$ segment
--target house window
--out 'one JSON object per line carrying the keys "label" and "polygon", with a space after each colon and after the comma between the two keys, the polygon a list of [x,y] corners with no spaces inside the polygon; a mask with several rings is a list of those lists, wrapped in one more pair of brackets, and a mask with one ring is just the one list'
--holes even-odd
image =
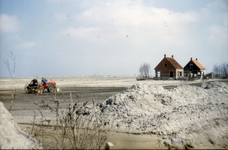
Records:
{"label": "house window", "polygon": [[167,68],[167,64],[165,62],[164,67]]}
{"label": "house window", "polygon": [[182,76],[182,72],[180,72],[180,78]]}
{"label": "house window", "polygon": [[193,69],[193,64],[190,64],[190,69]]}

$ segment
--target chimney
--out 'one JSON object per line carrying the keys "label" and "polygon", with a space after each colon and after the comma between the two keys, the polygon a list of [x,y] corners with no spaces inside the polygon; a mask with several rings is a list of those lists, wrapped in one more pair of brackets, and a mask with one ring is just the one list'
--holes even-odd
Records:
{"label": "chimney", "polygon": [[172,54],[172,59],[174,57]]}
{"label": "chimney", "polygon": [[196,60],[198,60],[197,57]]}
{"label": "chimney", "polygon": [[164,54],[164,58],[166,58],[166,54]]}
{"label": "chimney", "polygon": [[192,60],[192,57],[189,59]]}

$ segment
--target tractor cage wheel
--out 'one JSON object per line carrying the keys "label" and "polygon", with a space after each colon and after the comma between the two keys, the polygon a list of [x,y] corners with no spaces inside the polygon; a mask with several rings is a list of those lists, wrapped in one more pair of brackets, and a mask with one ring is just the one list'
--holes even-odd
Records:
{"label": "tractor cage wheel", "polygon": [[54,85],[50,84],[49,86],[48,84],[47,90],[49,93],[53,93],[54,91]]}

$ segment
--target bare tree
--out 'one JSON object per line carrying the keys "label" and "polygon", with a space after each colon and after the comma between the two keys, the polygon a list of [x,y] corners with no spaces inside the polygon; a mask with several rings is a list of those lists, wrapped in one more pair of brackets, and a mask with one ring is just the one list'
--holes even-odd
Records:
{"label": "bare tree", "polygon": [[216,75],[220,74],[219,73],[219,67],[216,65],[214,65],[213,69],[213,73]]}
{"label": "bare tree", "polygon": [[12,78],[13,83],[11,84],[13,84],[12,87],[13,87],[12,96],[11,105],[9,111],[10,111],[13,105],[14,98],[15,94],[14,83],[15,70],[16,66],[16,57],[11,50],[9,57],[11,60],[13,64],[12,70],[11,71],[10,63],[8,59],[4,60],[4,62],[7,68],[9,73]]}
{"label": "bare tree", "polygon": [[214,65],[213,69],[213,73],[217,76],[226,76],[224,77],[228,76],[228,66],[224,63],[223,63],[219,65]]}
{"label": "bare tree", "polygon": [[220,68],[221,70],[221,74],[225,75],[225,78],[228,74],[228,67],[224,62],[223,65],[222,63]]}
{"label": "bare tree", "polygon": [[146,78],[144,79],[149,78],[149,74],[151,67],[150,69],[150,64],[146,63],[144,63],[140,66],[139,70],[141,77]]}
{"label": "bare tree", "polygon": [[13,70],[11,70],[10,64],[8,59],[4,60],[4,62],[8,70],[8,71],[12,78],[14,78],[15,69],[16,65],[16,57],[13,53],[11,50],[9,58],[13,61]]}

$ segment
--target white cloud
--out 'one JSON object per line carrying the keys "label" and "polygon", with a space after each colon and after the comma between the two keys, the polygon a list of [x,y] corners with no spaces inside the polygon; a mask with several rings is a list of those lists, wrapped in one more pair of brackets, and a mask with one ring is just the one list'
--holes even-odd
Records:
{"label": "white cloud", "polygon": [[20,29],[20,23],[15,16],[11,16],[4,14],[0,14],[0,32],[18,32]]}
{"label": "white cloud", "polygon": [[36,49],[38,45],[36,44],[38,43],[32,42],[26,42],[24,43],[20,45],[19,44],[19,48],[24,49]]}
{"label": "white cloud", "polygon": [[75,22],[78,23],[70,27],[61,33],[61,35],[65,36],[69,35],[69,37],[87,40],[95,39],[100,36],[100,41],[107,38],[116,41],[109,41],[112,42],[118,41],[122,38],[127,36],[132,43],[133,44],[151,43],[152,40],[157,41],[162,41],[162,43],[167,44],[176,45],[177,41],[181,45],[185,45],[191,43],[194,38],[189,28],[190,28],[198,23],[199,19],[196,12],[191,11],[183,13],[176,12],[163,8],[148,7],[142,4],[141,1],[134,1],[133,5],[129,6],[129,2],[124,1],[120,0],[122,1],[105,2],[92,5],[86,9],[80,14],[75,17]]}
{"label": "white cloud", "polygon": [[71,37],[75,38],[86,39],[91,39],[91,37],[94,37],[100,33],[100,28],[98,27],[80,27],[78,28],[70,27],[64,32],[68,35],[65,35]]}
{"label": "white cloud", "polygon": [[162,21],[171,21],[175,19],[174,21],[191,22],[197,21],[197,17],[195,13],[193,12],[189,12],[183,13],[173,12],[167,9],[163,8],[148,7],[144,5],[139,1],[135,1],[134,3],[135,3],[133,7],[128,7],[129,3],[127,2],[119,1],[115,1],[112,3],[109,2],[105,3],[99,3],[99,5],[96,5],[89,8],[82,12],[80,15],[76,16],[76,20],[81,23],[85,25],[99,25],[106,24],[110,25],[114,23],[114,25],[130,26],[134,26],[135,27],[140,26],[144,24],[148,24],[159,23]]}

